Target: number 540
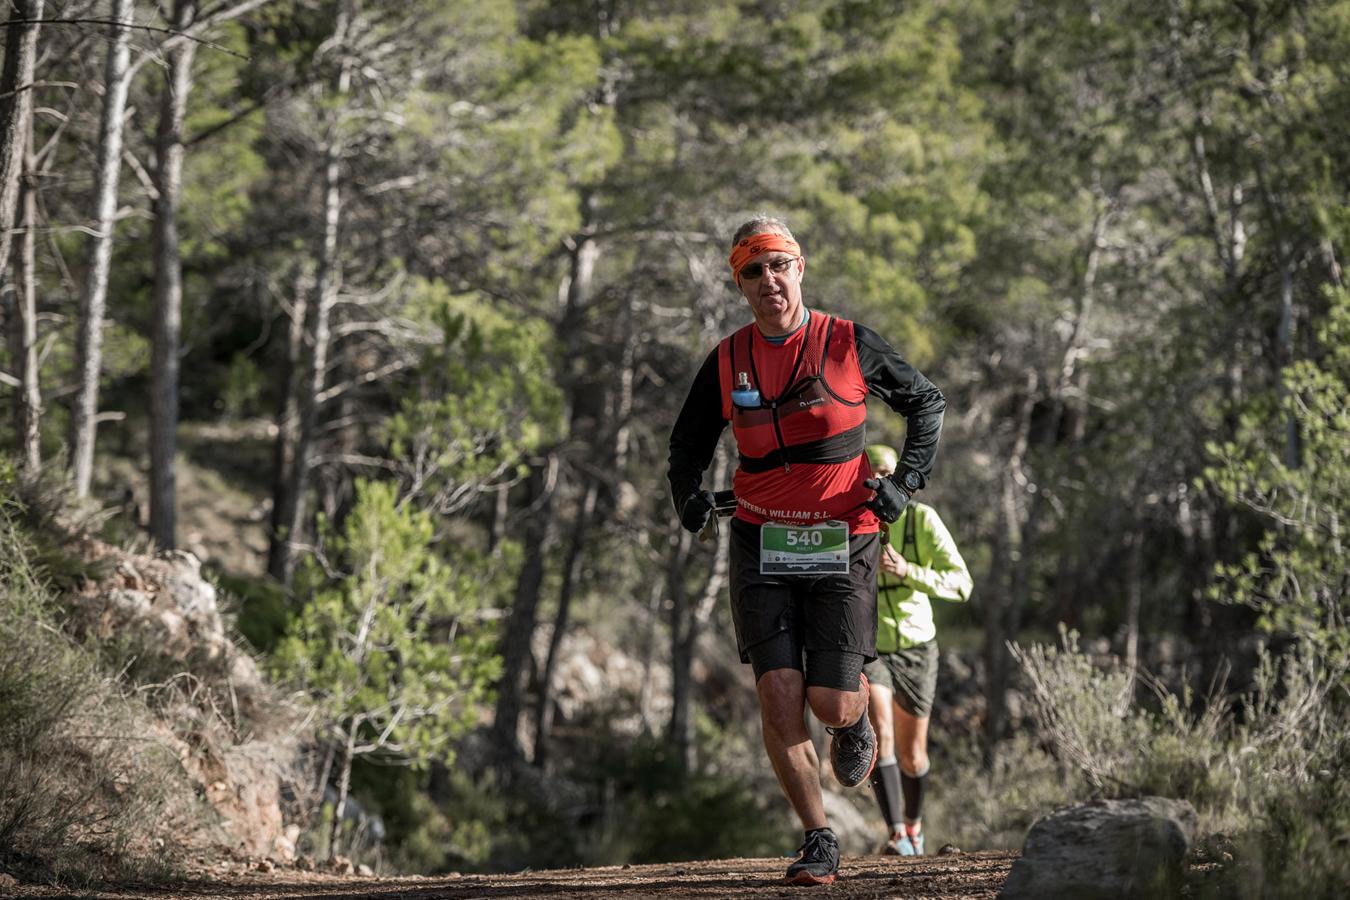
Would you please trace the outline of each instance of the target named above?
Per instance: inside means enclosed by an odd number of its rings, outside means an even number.
[[[786,534],[786,542],[789,547],[803,547],[814,546],[818,547],[823,545],[823,534],[818,531],[805,530],[803,531],[788,531]]]

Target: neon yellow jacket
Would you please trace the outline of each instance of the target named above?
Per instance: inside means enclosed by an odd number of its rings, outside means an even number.
[[[933,508],[921,503],[911,502],[896,522],[888,527],[891,546],[909,561],[909,571],[903,580],[883,572],[878,577],[878,625],[877,648],[879,653],[893,652],[929,641],[936,636],[930,597],[955,603],[967,601],[973,588],[973,582],[967,566],[946,526]],[[912,533],[914,542],[907,547],[906,533]],[[908,526],[912,516],[913,522],[912,532]]]

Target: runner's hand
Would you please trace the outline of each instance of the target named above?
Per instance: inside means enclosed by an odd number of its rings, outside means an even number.
[[[880,560],[880,567],[882,571],[899,578],[905,578],[910,568],[908,561],[889,544],[883,544],[882,552]]]
[[[714,494],[710,491],[705,490],[696,492],[688,496],[680,508],[680,519],[682,527],[691,532],[697,534],[704,528],[712,514],[715,507],[715,501]]]
[[[909,500],[909,494],[890,478],[871,478],[863,482],[864,486],[876,492],[874,496],[863,504],[871,510],[887,523],[893,523],[899,518]]]

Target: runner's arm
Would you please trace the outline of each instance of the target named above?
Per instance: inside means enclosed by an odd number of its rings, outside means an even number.
[[[941,391],[921,373],[906,361],[876,332],[855,322],[855,341],[860,368],[869,392],[880,399],[906,419],[906,435],[895,477],[897,481],[908,470],[917,472],[921,486],[927,482],[937,450],[946,403]]]
[[[918,554],[927,561],[925,566],[911,561],[902,582],[909,587],[927,594],[930,598],[953,602],[966,602],[969,598],[974,585],[971,574],[951,534],[938,514],[926,506],[914,505],[911,511],[922,516],[916,522],[918,533],[916,539],[921,546],[931,542],[932,547]]]
[[[723,418],[717,351],[715,347],[705,361],[695,378],[671,433],[668,472],[672,498],[677,515],[688,497],[702,489],[702,475],[711,463],[720,437],[727,423]]]

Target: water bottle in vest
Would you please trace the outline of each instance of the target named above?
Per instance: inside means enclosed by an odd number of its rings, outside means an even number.
[[[751,409],[761,407],[761,397],[759,391],[750,384],[747,372],[738,372],[736,384],[731,393],[731,398],[734,405],[743,408]]]

